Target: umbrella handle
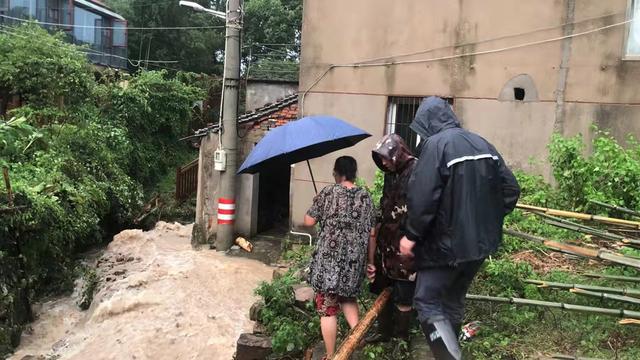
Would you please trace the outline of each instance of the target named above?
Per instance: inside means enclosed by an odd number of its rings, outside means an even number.
[[[310,174],[314,188],[316,196],[318,193],[317,186],[315,181],[311,166],[310,165],[310,161],[308,160],[306,160]]]

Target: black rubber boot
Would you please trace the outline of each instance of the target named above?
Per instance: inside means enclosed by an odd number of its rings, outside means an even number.
[[[377,328],[377,332],[366,338],[365,341],[367,343],[373,343],[386,342],[390,341],[393,334],[394,327],[393,310],[396,307],[390,302],[388,302],[378,315],[377,320],[378,324]]]
[[[414,311],[401,311],[395,307],[394,312],[394,324],[395,322],[394,336],[403,340],[408,341],[410,335],[410,331],[412,322],[415,317]]]
[[[432,324],[425,322],[421,324],[425,336],[432,353],[436,360],[461,360],[461,355],[457,340],[450,323],[446,321],[438,321]]]
[[[460,334],[461,336],[462,328],[463,324],[461,323],[453,323],[452,326],[457,339],[460,341]]]

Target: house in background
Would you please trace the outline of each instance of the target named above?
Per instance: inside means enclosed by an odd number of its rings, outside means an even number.
[[[280,168],[258,174],[245,174],[237,176],[236,193],[236,231],[240,236],[250,237],[273,229],[288,230],[290,223],[290,202],[291,166],[284,166]],[[275,87],[275,83],[269,83],[269,86],[254,86],[250,97],[249,84],[247,88],[247,102],[252,101],[260,106],[238,117],[238,164],[242,163],[260,140],[272,129],[298,119],[298,96],[296,92],[276,101],[272,101],[274,94],[289,93],[290,84],[286,83]],[[199,160],[196,162],[198,179],[191,184],[190,191],[195,191],[197,186],[203,187],[198,193],[196,209],[196,223],[201,224],[208,238],[217,231],[217,191],[220,175],[219,171],[214,171],[213,151],[218,143],[219,128],[217,124],[196,131],[195,136],[201,138]],[[183,176],[179,168],[177,178],[177,192],[182,183]],[[261,103],[267,99],[268,103]]]
[[[121,69],[127,69],[127,22],[123,17],[110,9],[102,1],[90,0],[0,0],[0,25],[13,25],[21,22],[14,19],[35,19],[42,23],[47,28],[52,30],[56,29],[65,31],[69,36],[69,40],[78,45],[87,45],[91,49],[87,51],[89,60],[96,65]]]
[[[246,102],[245,111],[252,111],[266,104],[273,103],[297,93],[298,91],[298,81],[262,79],[247,79],[246,84]]]
[[[608,129],[621,141],[628,134],[640,134],[640,44],[640,0],[571,0],[549,1],[477,0],[463,1],[407,0],[398,3],[380,0],[305,0],[304,5],[300,83],[300,116],[319,114],[334,115],[370,132],[373,136],[354,147],[311,161],[316,181],[331,184],[333,159],[342,154],[354,155],[359,162],[360,176],[371,182],[376,170],[369,153],[377,140],[386,133],[397,132],[413,145],[419,141],[408,128],[422,97],[433,95],[448,98],[465,127],[482,135],[494,144],[512,166],[550,176],[550,169],[546,163],[548,142],[554,132],[566,135],[583,134],[588,142],[592,137],[591,124]],[[300,224],[314,194],[306,166],[296,166],[292,174],[291,209],[293,226]]]

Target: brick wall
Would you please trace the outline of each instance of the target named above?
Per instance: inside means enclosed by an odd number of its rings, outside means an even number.
[[[291,104],[252,123],[243,125],[239,128],[240,144],[239,161],[242,163],[254,147],[256,143],[260,141],[263,137],[270,129],[286,124],[290,121],[297,119],[298,104]]]

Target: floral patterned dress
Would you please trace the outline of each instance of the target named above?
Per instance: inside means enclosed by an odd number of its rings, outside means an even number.
[[[362,283],[364,279],[367,255],[367,247],[370,233],[376,222],[376,215],[372,200],[368,192],[360,187],[348,188],[337,184],[326,187],[314,198],[313,205],[307,214],[318,222],[320,227],[319,238],[316,250],[313,255],[310,268],[310,279],[311,285],[317,293],[333,294],[344,297],[355,297],[359,292]]]

